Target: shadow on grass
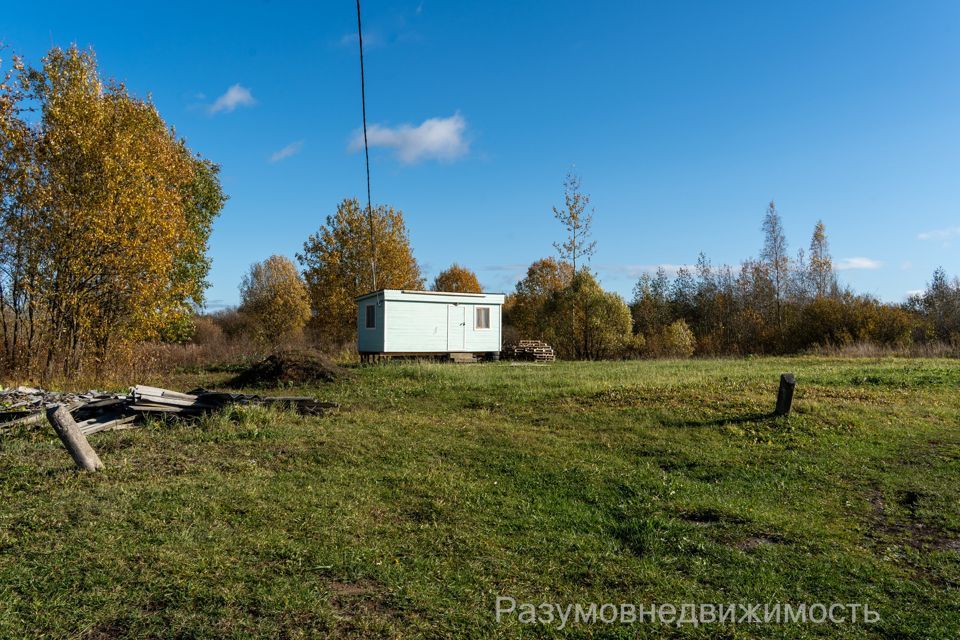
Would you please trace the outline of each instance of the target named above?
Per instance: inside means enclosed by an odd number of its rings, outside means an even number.
[[[772,422],[782,417],[773,412],[762,413],[758,412],[735,417],[723,417],[706,420],[687,420],[678,422],[677,425],[685,427],[703,427],[733,425],[746,423],[763,422]]]

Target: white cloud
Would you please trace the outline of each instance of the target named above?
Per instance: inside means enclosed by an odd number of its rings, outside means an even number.
[[[664,264],[642,265],[627,264],[617,265],[598,265],[598,270],[614,274],[625,276],[632,278],[638,278],[645,273],[653,275],[662,268],[668,277],[675,277],[682,268],[692,272],[696,267],[696,265],[686,264],[676,264],[662,263]]]
[[[839,271],[846,270],[868,270],[877,269],[882,266],[882,262],[866,257],[853,257],[851,258],[845,258],[834,263],[834,268]]]
[[[506,263],[504,264],[493,264],[482,267],[482,270],[487,271],[504,271],[515,272],[519,270],[526,271],[529,265],[525,263]]]
[[[209,113],[213,114],[223,111],[230,113],[240,106],[254,106],[256,102],[250,90],[239,84],[234,84],[208,108]]]
[[[925,291],[924,289],[913,289],[915,290],[911,290],[907,291],[905,297],[908,298],[915,296],[921,295],[926,292]]]
[[[947,241],[955,237],[960,237],[960,226],[919,233],[917,237],[921,240],[938,240]]]
[[[412,164],[427,159],[451,161],[463,156],[469,151],[469,143],[465,138],[466,120],[458,112],[449,118],[430,118],[418,126],[403,124],[396,127],[388,127],[375,124],[368,129],[368,139],[370,147],[382,147],[394,149],[399,160],[405,164]],[[348,149],[355,152],[364,148],[363,131],[355,132]]]
[[[233,306],[222,299],[210,299],[212,300],[207,300],[204,306],[205,310],[213,311],[225,309]]]
[[[680,264],[662,263],[660,264],[617,264],[597,265],[598,270],[612,275],[625,276],[631,278],[638,278],[645,273],[653,276],[659,269],[663,269],[668,277],[675,277],[682,268],[692,273],[696,271],[698,265],[692,264]],[[882,267],[882,262],[867,257],[854,257],[842,259],[834,263],[834,269],[839,270],[876,269]]]
[[[275,163],[299,153],[303,146],[304,142],[302,139],[291,143],[271,154],[269,162]]]

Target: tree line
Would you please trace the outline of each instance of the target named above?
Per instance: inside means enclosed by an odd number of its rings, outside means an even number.
[[[423,289],[426,283],[421,267],[414,256],[402,211],[383,205],[366,212],[356,199],[345,199],[318,230],[307,239],[296,257],[298,265],[288,258],[276,255],[253,265],[241,284],[241,303],[236,313],[220,314],[232,317],[234,332],[245,329],[263,345],[274,346],[305,341],[331,351],[352,349],[356,336],[356,297],[369,292],[372,280],[373,248],[375,242],[378,287],[392,289]],[[455,263],[435,277],[430,288],[436,291],[482,292],[475,272]]]
[[[535,261],[508,296],[504,307],[505,341],[534,337],[551,343],[561,357],[573,359],[704,356],[797,353],[820,348],[841,348],[856,344],[870,344],[885,349],[903,349],[918,345],[940,344],[955,350],[960,344],[960,280],[951,279],[939,268],[926,291],[901,304],[885,303],[842,286],[836,275],[825,224],[817,221],[806,248],[791,254],[779,210],[770,202],[760,223],[764,238],[758,256],[735,266],[714,266],[703,253],[693,267],[682,267],[672,274],[663,269],[640,275],[630,301],[603,289],[589,265],[597,245],[592,237],[594,211],[577,175],[570,173],[563,182],[563,204],[552,209],[565,234],[555,245],[557,255]],[[300,276],[293,262],[283,258],[288,288],[297,290],[297,304],[274,316],[286,325],[265,330],[265,335],[289,338],[304,329],[309,340],[329,349],[351,349],[355,338],[355,297],[369,290],[372,251],[366,214],[356,200],[345,200],[298,254]],[[380,283],[386,288],[419,289],[426,284],[412,250],[402,213],[383,205],[373,211]],[[481,292],[475,272],[456,263],[433,279],[433,290]],[[249,312],[254,325],[262,327],[268,322],[266,313],[253,313],[261,305],[245,286],[240,313]],[[255,264],[250,279],[263,267]]]
[[[860,295],[838,282],[824,222],[816,222],[807,250],[791,255],[780,214],[773,201],[768,205],[761,224],[764,240],[758,258],[746,260],[738,266],[714,266],[702,252],[694,267],[681,267],[672,275],[662,268],[639,276],[629,303],[615,294],[603,292],[587,266],[573,267],[574,236],[569,218],[581,218],[584,254],[591,255],[594,245],[588,241],[592,213],[570,204],[578,201],[568,192],[565,226],[568,230],[567,244],[561,245],[560,259],[546,258],[533,263],[506,302],[506,320],[515,336],[539,337],[551,342],[564,358],[671,357],[798,353],[820,348],[840,348],[857,344],[868,344],[887,349],[904,349],[914,345],[941,345],[954,352],[960,349],[960,279],[951,279],[939,268],[926,290],[902,304],[885,303],[870,296]],[[579,182],[567,180],[567,190],[579,188]]]
[[[375,250],[378,286],[393,289],[421,289],[428,285],[412,248],[403,213],[385,204],[366,212],[354,197],[343,200],[294,257],[274,256],[252,266],[241,282],[241,306],[209,315],[201,315],[210,264],[206,249],[212,225],[226,199],[219,180],[219,167],[190,150],[149,101],[132,96],[120,82],[102,79],[92,51],[53,48],[36,68],[13,56],[0,79],[0,365],[3,371],[43,377],[115,368],[119,359],[135,358],[140,344],[197,342],[224,338],[265,349],[287,344],[310,344],[332,352],[355,349],[356,297],[369,291]],[[629,301],[603,288],[589,265],[596,248],[591,231],[595,212],[577,174],[569,173],[563,183],[563,203],[552,210],[563,231],[553,256],[534,261],[504,305],[505,341],[536,337],[550,342],[562,358],[583,359],[798,353],[813,348],[869,343],[892,349],[934,344],[960,349],[960,281],[938,268],[926,290],[900,305],[857,294],[837,282],[825,225],[818,221],[806,249],[791,255],[779,211],[771,201],[761,221],[764,241],[757,257],[735,266],[714,266],[702,253],[695,266],[640,275]],[[433,279],[433,290],[481,292],[476,273],[456,262]]]

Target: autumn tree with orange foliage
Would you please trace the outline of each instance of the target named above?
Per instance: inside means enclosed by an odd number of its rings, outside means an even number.
[[[297,255],[308,289],[313,315],[311,323],[314,336],[324,348],[338,348],[354,342],[356,332],[356,307],[354,299],[372,289],[372,257],[371,228],[365,208],[361,208],[356,199],[346,199],[338,206],[335,214],[327,217],[325,224],[305,242],[303,252]],[[389,289],[422,289],[424,284],[420,268],[413,255],[402,212],[384,204],[372,209],[373,228],[376,250],[377,287]]]
[[[550,257],[533,262],[529,267],[525,277],[517,283],[515,292],[509,295],[505,303],[504,314],[505,322],[515,329],[518,338],[530,339],[542,337],[546,326],[546,320],[544,316],[544,308],[551,295],[567,286],[573,277],[573,269],[570,263]]]
[[[475,273],[471,270],[456,263],[436,276],[431,290],[441,292],[476,293],[482,293],[482,289]]]
[[[36,70],[16,59],[0,87],[0,127],[4,136],[0,174],[0,305],[2,309],[3,357],[9,367],[47,377],[56,374],[71,375],[89,364],[98,371],[109,358],[134,342],[162,338],[174,325],[184,325],[202,296],[208,267],[205,252],[209,227],[223,203],[215,168],[196,157],[165,123],[151,102],[131,96],[123,84],[100,78],[94,53],[73,48],[51,50]],[[199,165],[216,184],[203,204],[195,200]]]

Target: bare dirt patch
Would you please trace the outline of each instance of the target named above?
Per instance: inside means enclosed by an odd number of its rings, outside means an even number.
[[[347,583],[335,581],[329,584],[331,593],[336,597],[344,597],[346,598],[375,593],[377,591],[375,587],[372,583]]]
[[[960,550],[960,538],[935,526],[920,521],[917,512],[919,503],[924,496],[921,492],[909,490],[901,493],[896,497],[897,504],[906,511],[906,518],[897,518],[888,511],[886,503],[880,491],[874,488],[868,495],[868,499],[872,506],[873,523],[879,532],[901,540],[906,544],[917,549]]]
[[[735,542],[730,546],[743,551],[747,551],[763,547],[774,545],[783,542],[778,536],[758,535],[753,535]]]
[[[329,584],[330,602],[337,615],[349,624],[365,618],[388,619],[395,617],[397,612],[390,606],[388,598],[389,594],[385,588],[369,580],[361,580],[357,582],[348,582],[334,581]]]

